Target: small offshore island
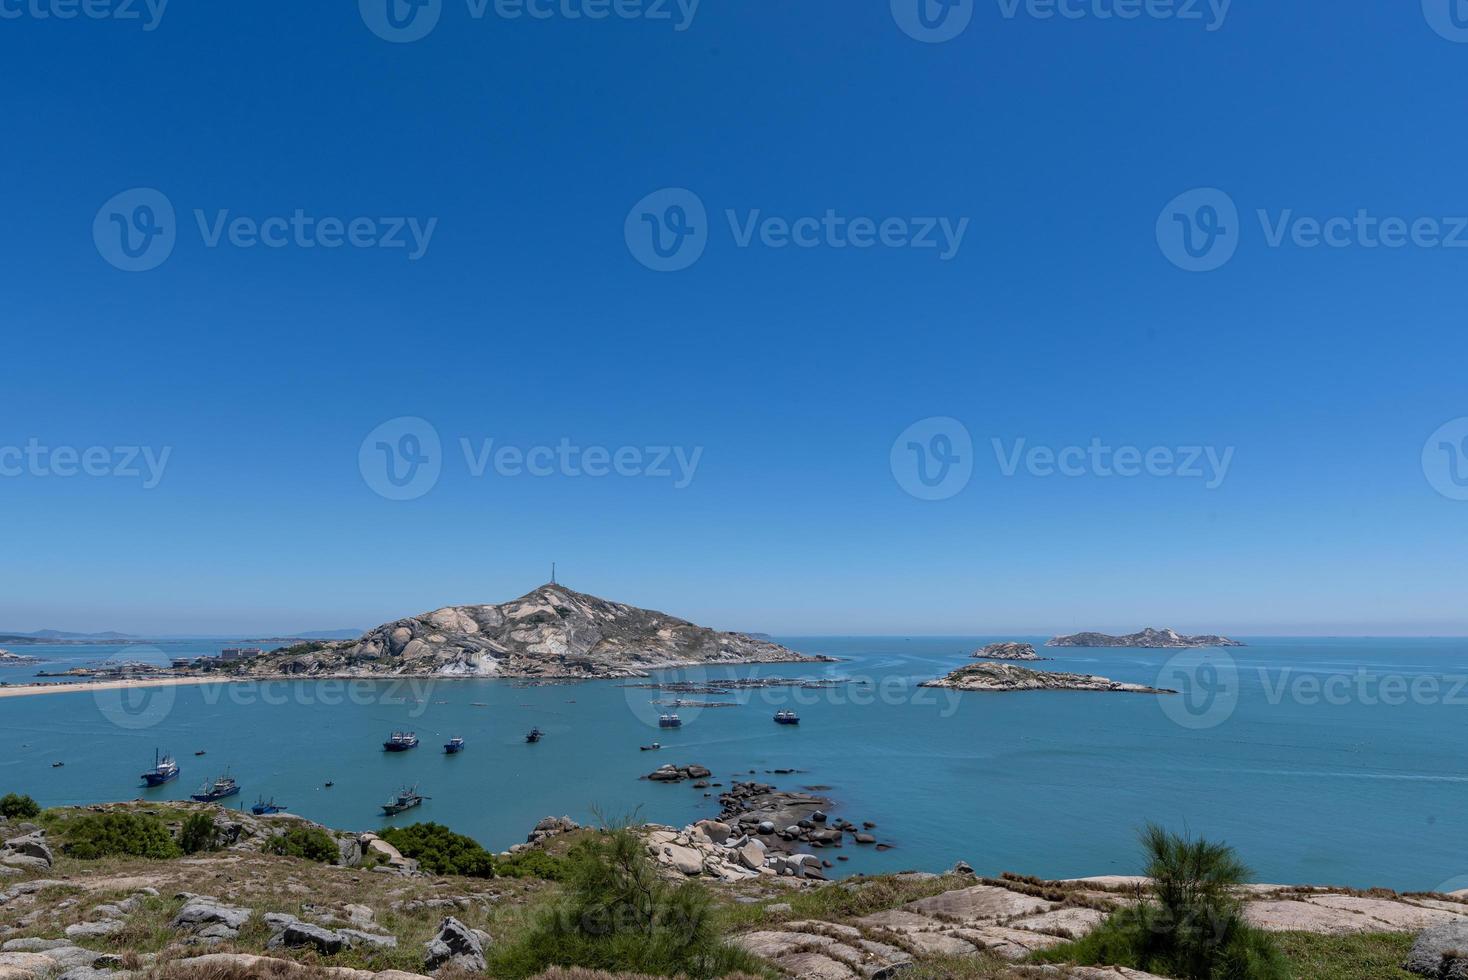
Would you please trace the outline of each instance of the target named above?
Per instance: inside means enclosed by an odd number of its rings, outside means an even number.
[[[1178,694],[1175,690],[1155,688],[1144,685],[1119,682],[1101,676],[1051,671],[1038,671],[1010,664],[982,663],[962,666],[943,678],[926,682],[920,686],[926,687],[981,692],[1043,691],[1087,691],[1154,694]]]
[[[990,660],[1019,661],[1038,661],[1052,659],[1042,657],[1037,654],[1032,644],[1019,642],[999,642],[990,644],[971,654],[974,658]]]
[[[1244,643],[1214,634],[1192,636],[1182,635],[1169,628],[1165,629],[1145,628],[1139,632],[1120,636],[1093,632],[1085,632],[1053,638],[1046,643],[1047,647],[1176,649],[1218,647],[1244,647]]]

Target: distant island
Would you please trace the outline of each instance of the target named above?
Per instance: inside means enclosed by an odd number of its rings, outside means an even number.
[[[1044,691],[1087,691],[1152,694],[1177,694],[1177,691],[1115,681],[1101,676],[1051,671],[1039,671],[1010,664],[982,663],[962,666],[943,678],[926,682],[920,686],[979,692]]]
[[[564,679],[640,677],[655,669],[718,664],[833,662],[833,658],[804,656],[778,644],[740,633],[718,632],[665,614],[582,594],[553,582],[503,604],[451,606],[381,625],[350,640],[304,642],[226,664],[187,667],[185,671],[226,669],[243,677],[281,675],[490,677]]]
[[[999,642],[990,644],[975,652],[972,656],[979,659],[1013,661],[1037,661],[1051,659],[1038,656],[1032,644],[1017,642]]]
[[[39,658],[28,656],[19,655],[4,649],[0,649],[0,666],[17,666],[25,664],[33,664],[42,662]]]
[[[1182,635],[1171,629],[1146,628],[1139,632],[1120,636],[1091,632],[1055,637],[1046,643],[1046,647],[1129,648],[1185,649],[1212,647],[1242,647],[1246,644],[1218,635]]]

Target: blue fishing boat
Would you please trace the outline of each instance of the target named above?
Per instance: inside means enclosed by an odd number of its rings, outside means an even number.
[[[385,816],[393,816],[418,806],[427,798],[419,794],[416,786],[410,789],[405,787],[381,806]]]
[[[198,793],[191,795],[191,799],[197,802],[212,802],[236,795],[241,791],[236,779],[226,773],[211,782],[206,780]]]
[[[155,748],[155,767],[141,774],[141,777],[147,786],[152,787],[160,786],[179,777],[181,769],[171,755],[161,755]]]
[[[465,740],[461,737],[452,737],[444,746],[444,750],[446,754],[457,754],[463,750],[465,746]]]
[[[384,750],[388,752],[401,752],[418,747],[419,742],[418,737],[413,732],[393,732],[387,741],[383,743]]]
[[[781,725],[800,725],[800,717],[793,711],[780,711],[775,714],[774,719],[775,723]]]
[[[659,717],[659,727],[667,729],[677,728],[681,728],[682,722],[677,714],[664,714]]]
[[[286,810],[287,806],[283,804],[279,804],[272,798],[267,801],[261,796],[251,808],[251,812],[255,815],[260,815],[277,814]]]

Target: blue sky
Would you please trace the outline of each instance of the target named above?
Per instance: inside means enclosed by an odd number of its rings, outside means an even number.
[[[1232,4],[1224,19],[1100,18],[1089,0],[1076,20],[975,0],[966,30],[938,44],[908,37],[888,3],[699,4],[694,16],[579,18],[512,18],[445,0],[434,30],[410,44],[382,40],[352,3],[268,7],[169,4],[157,23],[38,17],[58,0],[3,0],[0,76],[5,85],[4,385],[0,385],[0,627],[220,633],[364,626],[449,603],[505,600],[543,582],[553,559],[570,586],[724,627],[784,633],[1026,633],[1153,626],[1242,633],[1466,633],[1468,506],[1423,455],[1434,430],[1468,414],[1463,299],[1468,247],[1377,247],[1337,223],[1344,247],[1308,247],[1297,217],[1429,220],[1449,239],[1464,214],[1462,88],[1468,49],[1428,5]],[[991,443],[1233,451],[1224,479],[1049,475],[1025,466],[1006,476]],[[626,448],[637,472],[654,469],[659,446],[700,453],[690,478],[475,472],[459,443]],[[371,219],[368,240],[411,218],[433,231],[424,248],[208,245],[221,220],[289,218],[299,209],[310,221]],[[358,454],[374,427],[402,416],[425,419],[442,442],[432,489],[408,501],[375,493]],[[774,247],[778,224],[738,241],[751,220],[821,218],[829,213],[909,233],[968,222],[955,254],[919,247]],[[938,501],[907,493],[899,435],[925,418],[957,419],[973,442],[968,483]],[[1181,227],[1168,202],[1213,187],[1237,208],[1231,259],[1209,272],[1186,272],[1157,228]],[[104,242],[114,214],[134,220],[137,188],[155,188],[174,210],[173,251],[151,271],[123,271]],[[654,272],[629,228],[667,219],[665,188],[685,188],[704,207],[704,251],[686,269]],[[30,446],[103,449],[116,470],[131,445],[169,453],[160,477],[62,475],[3,451]],[[1289,228],[1277,248],[1264,225]],[[1202,221],[1197,198],[1177,213]]]

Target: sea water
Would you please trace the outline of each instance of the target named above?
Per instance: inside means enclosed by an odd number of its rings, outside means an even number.
[[[665,671],[658,679],[703,681],[730,676],[827,678],[843,682],[822,690],[780,688],[682,696],[693,701],[734,700],[736,707],[679,708],[682,729],[658,729],[659,693],[616,680],[534,686],[507,680],[281,682],[0,698],[0,792],[28,792],[46,806],[126,799],[180,800],[227,767],[243,788],[229,804],[247,806],[263,794],[326,826],[357,829],[432,820],[475,837],[495,851],[518,843],[542,816],[566,814],[581,822],[628,817],[679,826],[718,814],[718,789],[640,779],[664,763],[705,765],[719,784],[749,778],[832,797],[832,816],[874,822],[885,851],[846,842],[834,874],[942,868],[964,859],[983,874],[1011,870],[1046,877],[1138,873],[1137,829],[1147,821],[1234,844],[1261,881],[1417,889],[1468,888],[1468,641],[1458,639],[1250,638],[1245,648],[1199,652],[1122,649],[1044,649],[1053,661],[1027,665],[1185,690],[1177,696],[1080,692],[962,693],[916,686],[969,661],[971,651],[997,637],[791,637],[781,641],[803,652],[836,655],[841,663]],[[26,646],[14,651],[48,658],[52,670],[84,661],[134,658],[137,646]],[[139,785],[158,748],[178,757],[183,778],[153,791]],[[379,807],[399,786],[416,784],[429,799],[421,808],[389,820]],[[380,744],[394,730],[416,730],[421,748],[384,754]],[[153,647],[153,660],[234,644],[176,642]],[[25,682],[37,667],[0,669],[0,681]],[[772,724],[781,708],[799,711],[798,728]],[[465,752],[446,756],[441,744],[453,735],[467,739]],[[523,740],[536,725],[548,734],[536,745]]]

